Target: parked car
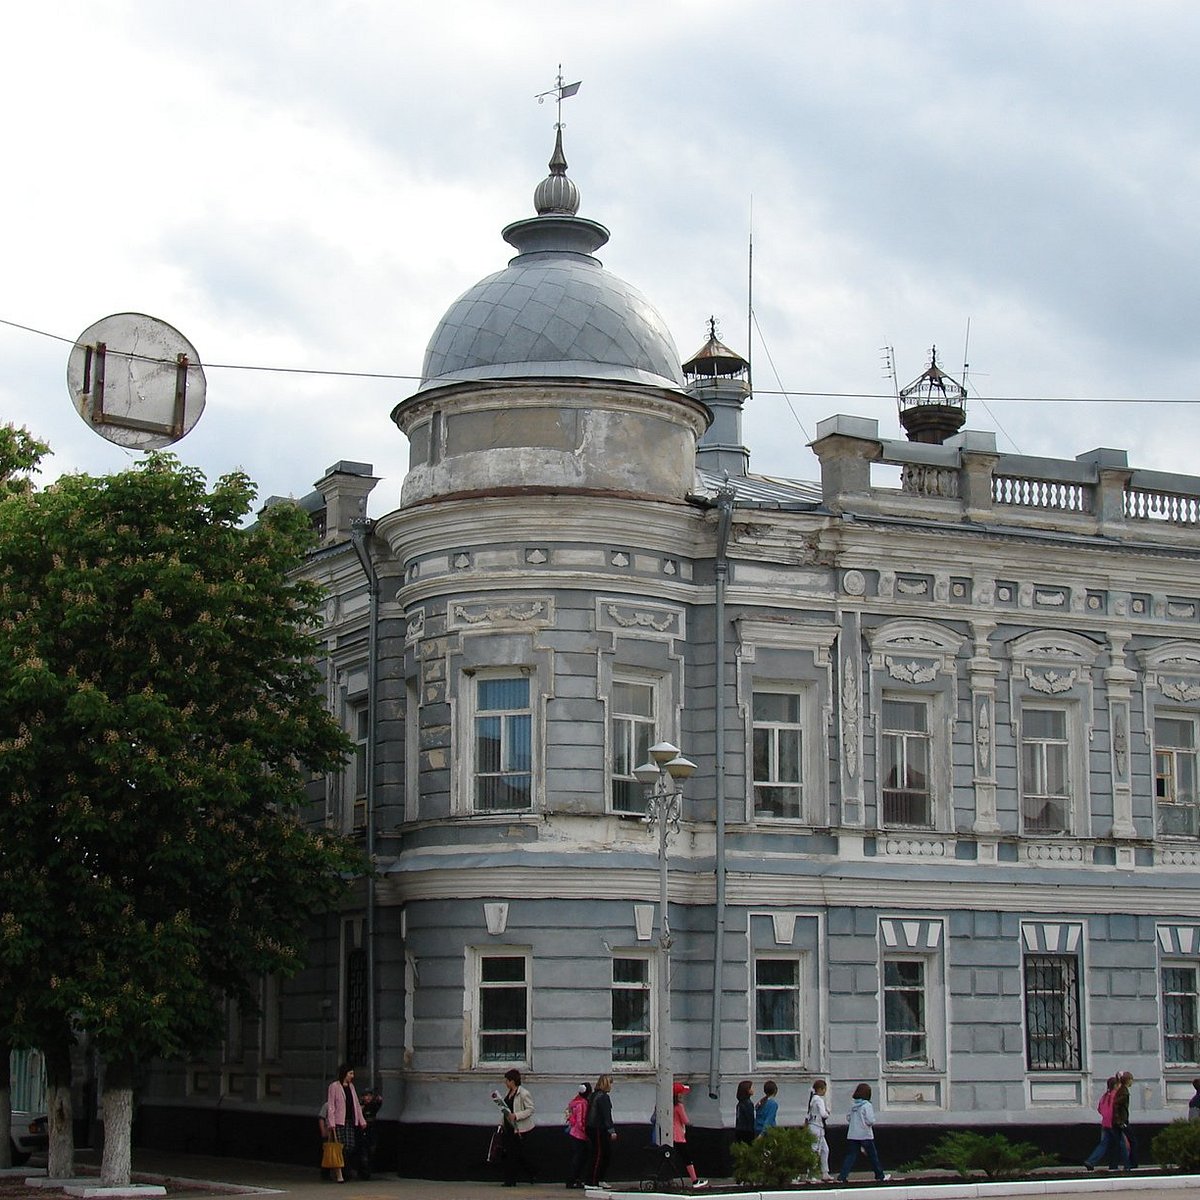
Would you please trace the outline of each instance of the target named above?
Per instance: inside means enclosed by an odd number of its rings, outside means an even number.
[[[46,1115],[13,1112],[11,1117],[10,1138],[12,1162],[14,1166],[24,1166],[33,1155],[45,1155],[48,1150],[48,1124]]]

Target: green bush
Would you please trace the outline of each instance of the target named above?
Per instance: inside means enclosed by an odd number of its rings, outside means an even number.
[[[1056,1156],[1043,1153],[1030,1143],[1013,1143],[1001,1134],[987,1135],[971,1131],[960,1131],[945,1135],[918,1158],[901,1168],[906,1171],[941,1169],[955,1170],[963,1178],[981,1172],[990,1178],[1006,1176],[1037,1168],[1055,1165],[1058,1160]]]
[[[1160,1165],[1173,1167],[1182,1172],[1190,1173],[1200,1169],[1200,1122],[1181,1119],[1169,1124],[1152,1138],[1151,1149],[1154,1160]]]
[[[820,1167],[812,1136],[806,1127],[795,1128],[771,1127],[750,1143],[735,1142],[731,1150],[734,1168],[734,1177],[737,1183],[765,1189],[777,1189],[785,1187],[798,1177],[815,1174]]]

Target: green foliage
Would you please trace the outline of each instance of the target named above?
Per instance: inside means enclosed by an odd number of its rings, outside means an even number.
[[[920,1156],[902,1168],[906,1171],[937,1169],[955,1170],[962,1178],[981,1172],[990,1178],[1008,1176],[1034,1169],[1055,1165],[1058,1161],[1056,1156],[1043,1153],[1030,1143],[1014,1143],[1000,1133],[989,1135],[965,1130],[946,1134]]]
[[[47,445],[34,438],[25,430],[9,425],[0,425],[0,498],[9,493],[26,493],[32,488],[27,474],[34,469],[49,450]]]
[[[1169,1124],[1152,1138],[1151,1147],[1154,1160],[1162,1166],[1170,1166],[1183,1173],[1193,1173],[1200,1170],[1200,1122],[1181,1119]]]
[[[807,1127],[787,1128],[777,1126],[769,1128],[751,1143],[735,1142],[731,1148],[735,1180],[739,1184],[768,1189],[776,1189],[788,1186],[795,1178],[812,1175],[819,1170],[819,1161],[812,1136]]]
[[[322,594],[315,585],[291,578],[312,543],[309,522],[296,506],[276,505],[246,528],[255,491],[245,475],[231,473],[209,489],[202,474],[161,453],[111,477],[68,475],[42,490],[0,489],[0,845],[0,1027],[19,1040],[49,1042],[61,1037],[67,1021],[86,1030],[101,1053],[134,1061],[191,1054],[209,1044],[219,1029],[223,994],[252,1007],[255,976],[299,969],[307,920],[343,892],[346,877],[365,865],[347,841],[298,820],[309,778],[340,768],[348,742],[323,706],[309,630],[316,626]],[[13,441],[0,439],[0,467],[28,464],[35,447]]]

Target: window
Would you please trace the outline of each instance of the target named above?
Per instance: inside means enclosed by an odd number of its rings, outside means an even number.
[[[612,1064],[617,1067],[651,1063],[652,1029],[652,998],[649,956],[633,957],[614,957],[612,965]]]
[[[482,1063],[504,1062],[509,1065],[528,1061],[529,1029],[529,964],[525,954],[481,955],[478,960],[476,1061]]]
[[[1196,764],[1196,723],[1192,716],[1161,716],[1154,719],[1156,809],[1158,833],[1167,835],[1196,836],[1200,831],[1197,821]]]
[[[1030,833],[1061,834],[1069,831],[1070,794],[1069,785],[1069,759],[1066,710],[1026,707],[1022,709],[1021,756],[1022,811],[1025,831]]]
[[[924,699],[898,699],[885,697],[882,702],[881,761],[882,820],[884,825],[929,828],[933,825],[930,786],[930,739],[929,702]]]
[[[352,765],[353,828],[363,828],[366,824],[366,808],[369,744],[369,713],[367,704],[361,701],[350,705],[350,730],[353,743]]]
[[[615,812],[644,814],[647,808],[646,789],[633,775],[635,769],[648,761],[656,724],[656,697],[653,683],[614,678],[610,699],[610,717],[612,748],[612,807]]]
[[[802,756],[802,697],[796,693],[755,691],[753,698],[753,743],[754,807],[756,816],[798,819],[802,817],[804,804]]]
[[[530,680],[526,675],[512,677],[487,677],[476,680],[476,702],[474,722],[474,798],[476,810],[528,810],[532,805],[532,716],[530,702]]]
[[[755,960],[755,1053],[758,1064],[801,1062],[802,1031],[801,1026],[802,1001],[800,987],[801,973],[799,960],[795,958],[760,957]]]
[[[1198,989],[1197,966],[1193,964],[1171,964],[1163,966],[1161,972],[1164,1043],[1164,1060],[1167,1065],[1200,1063],[1200,1026],[1198,1022]]]
[[[1070,955],[1049,955],[1031,954],[1024,957],[1024,973],[1027,1064],[1030,1070],[1080,1070],[1081,1058],[1077,959]]]
[[[926,992],[926,965],[923,959],[884,959],[883,1019],[885,1060],[888,1065],[925,1066],[929,1064],[929,1047]]]

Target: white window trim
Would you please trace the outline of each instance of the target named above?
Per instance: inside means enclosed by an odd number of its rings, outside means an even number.
[[[747,819],[763,822],[784,822],[788,824],[823,825],[828,823],[828,810],[822,781],[826,774],[814,750],[814,741],[823,748],[825,739],[820,736],[820,714],[816,686],[812,684],[796,684],[756,678],[747,704],[748,732],[746,756],[747,770]],[[754,718],[754,697],[762,693],[796,695],[800,700],[800,743],[801,807],[798,817],[778,816],[756,808],[754,769],[754,735],[757,724]]]
[[[817,1035],[816,1016],[813,1010],[810,952],[803,949],[781,947],[774,950],[754,950],[750,956],[749,989],[750,1058],[754,1069],[761,1072],[775,1070],[816,1070]],[[757,996],[758,992],[757,965],[760,961],[781,961],[795,962],[797,969],[797,1036],[800,1052],[799,1060],[760,1059],[758,1055],[758,1038],[759,1034]],[[773,1030],[763,1030],[764,1035],[778,1032]]]
[[[1194,842],[1200,833],[1200,794],[1190,805],[1178,804],[1161,805],[1157,792],[1158,766],[1157,757],[1159,752],[1157,725],[1159,720],[1187,721],[1192,725],[1193,744],[1190,750],[1196,761],[1196,766],[1200,768],[1200,713],[1194,708],[1176,708],[1159,703],[1150,715],[1148,730],[1151,741],[1151,792],[1153,800],[1155,836],[1161,838],[1179,838],[1188,842]],[[1160,830],[1160,809],[1165,808],[1177,810],[1190,809],[1194,832],[1184,833]],[[1168,747],[1173,751],[1186,748]]]
[[[652,708],[650,746],[663,739],[670,741],[671,737],[661,734],[664,727],[663,714],[668,711],[664,698],[667,692],[667,681],[660,673],[645,672],[613,666],[606,701],[605,740],[605,808],[607,812],[623,816],[641,817],[643,813],[632,810],[616,809],[613,801],[614,785],[618,778],[614,768],[615,751],[614,722],[617,716],[612,698],[613,685],[621,683],[651,687],[652,691]],[[634,767],[643,765],[635,762]]]
[[[1163,979],[1163,972],[1168,969],[1188,969],[1192,971],[1196,989],[1192,994],[1196,996],[1197,1010],[1197,1023],[1200,1024],[1200,959],[1175,955],[1160,957],[1158,968],[1158,1013],[1161,1030],[1160,1049],[1164,1073],[1171,1074],[1177,1072],[1194,1076],[1200,1063],[1200,1054],[1190,1061],[1169,1061],[1166,1052],[1167,1037],[1166,1022],[1166,994]]]
[[[880,1063],[885,1077],[896,1080],[935,1076],[943,1080],[941,1107],[945,1106],[946,1089],[944,1085],[949,1069],[948,1031],[949,998],[949,975],[946,962],[944,920],[935,916],[915,916],[911,914],[879,917],[879,1029]],[[927,1057],[924,1063],[890,1062],[887,1058],[884,1009],[884,963],[890,960],[921,960],[925,966],[926,1044]]]
[[[886,688],[881,691],[878,702],[878,715],[875,722],[875,786],[877,827],[884,830],[947,831],[953,829],[951,745],[951,726],[945,693]],[[929,824],[922,826],[885,822],[883,794],[886,782],[881,773],[884,759],[885,725],[882,705],[889,700],[898,702],[923,703],[926,709],[927,723],[926,737],[929,757],[927,784],[929,796]]]
[[[355,660],[335,663],[334,713],[343,730],[352,741],[356,741],[356,713],[365,708],[369,701],[366,660]],[[360,800],[356,792],[356,753],[351,753],[342,767],[329,778],[330,802],[327,809],[329,823],[340,832],[349,835],[355,828],[355,809],[360,802],[365,809],[365,798]],[[369,742],[365,752],[370,753]]]
[[[1079,700],[1053,700],[1029,693],[1021,698],[1015,721],[1016,762],[1019,830],[1023,837],[1049,839],[1088,836],[1087,785],[1088,767],[1087,748]],[[1067,770],[1066,829],[1062,832],[1027,829],[1025,822],[1024,733],[1024,716],[1027,709],[1064,712],[1065,736],[1067,748]]]
[[[464,1020],[467,1035],[464,1040],[469,1056],[463,1068],[492,1071],[501,1063],[526,1069],[532,1066],[533,1006],[532,949],[528,947],[487,945],[466,947],[465,982],[463,998]],[[521,958],[524,962],[524,988],[526,996],[525,1017],[525,1056],[521,1059],[483,1059],[481,1052],[481,1030],[482,961],[491,958]]]
[[[452,800],[453,815],[495,816],[507,819],[537,812],[542,807],[541,796],[543,778],[541,745],[544,704],[539,701],[536,671],[529,665],[518,664],[483,668],[464,668],[461,674],[455,727],[456,743],[453,755],[456,766],[456,786]],[[530,805],[525,808],[501,809],[480,809],[475,806],[476,767],[475,760],[475,723],[479,682],[484,680],[514,678],[517,673],[529,679],[530,753]]]
[[[618,959],[637,959],[648,963],[647,978],[648,1012],[649,1024],[648,1059],[635,1062],[611,1062],[611,1070],[613,1074],[643,1072],[647,1069],[656,1067],[659,1059],[658,1031],[658,973],[659,957],[656,952],[643,949],[614,948],[610,960],[610,1039],[616,1032],[611,1026],[611,992],[617,990],[617,984],[611,977],[612,965]]]

